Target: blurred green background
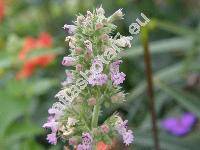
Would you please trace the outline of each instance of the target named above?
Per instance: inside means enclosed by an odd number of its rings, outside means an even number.
[[[118,27],[118,31],[125,35],[129,35],[128,28],[131,23],[135,22],[136,17],[137,19],[142,11],[151,21],[148,26],[150,30],[149,37],[155,90],[156,110],[158,118],[159,134],[161,149],[166,150],[199,150],[200,132],[200,124],[197,122],[190,133],[182,137],[178,137],[168,134],[160,125],[160,121],[169,116],[176,116],[180,115],[184,112],[192,112],[198,117],[200,117],[200,13],[200,0],[95,0],[0,0],[0,150],[40,150],[47,149],[56,150],[63,149],[63,143],[61,142],[56,146],[49,145],[46,140],[46,131],[41,126],[45,122],[48,115],[47,111],[54,101],[54,96],[60,88],[60,82],[65,79],[64,67],[61,66],[62,57],[67,53],[68,46],[64,41],[66,35],[61,27],[66,23],[71,24],[77,14],[86,12],[87,9],[91,10],[102,4],[106,12],[106,17],[110,15],[119,8],[123,8],[125,15],[124,20],[117,22]],[[124,52],[122,69],[126,74],[126,81],[123,85],[124,90],[129,93],[126,104],[105,112],[102,119],[116,111],[125,116],[129,121],[129,126],[132,127],[135,134],[135,143],[128,149],[139,150],[153,150],[153,142],[151,132],[151,125],[150,114],[148,108],[148,97],[146,93],[146,81],[144,64],[143,59],[143,50],[140,39],[141,34],[133,36],[132,47]],[[25,55],[26,59],[21,58],[20,55]]]

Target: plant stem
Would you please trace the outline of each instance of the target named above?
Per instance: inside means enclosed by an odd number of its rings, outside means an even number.
[[[159,146],[158,132],[156,122],[156,114],[154,101],[154,97],[153,82],[152,72],[151,63],[151,59],[149,50],[148,37],[148,29],[146,28],[144,28],[142,29],[141,38],[144,48],[144,60],[146,69],[147,81],[148,92],[149,100],[149,107],[151,115],[152,121],[152,129],[154,141],[155,146],[155,150],[159,150],[160,149]]]
[[[92,128],[96,128],[98,124],[98,121],[100,109],[100,104],[97,103],[94,107],[93,111],[92,120],[92,125],[91,123]]]

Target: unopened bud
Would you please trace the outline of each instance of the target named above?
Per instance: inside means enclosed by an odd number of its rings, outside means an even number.
[[[79,72],[83,70],[83,66],[81,64],[77,64],[76,66],[76,70]]]
[[[93,106],[96,104],[96,100],[93,96],[92,98],[89,98],[88,101],[88,105]]]
[[[102,23],[98,23],[95,25],[95,29],[98,30],[102,28],[103,28],[103,24]]]
[[[101,125],[101,132],[104,133],[108,133],[109,131],[109,126],[105,124]]]
[[[124,14],[122,13],[122,9],[120,9],[117,11],[112,15],[108,18],[108,22],[114,22],[112,21],[123,19]]]
[[[82,49],[83,48],[77,47],[76,46],[75,51],[78,55],[79,54],[81,53]]]
[[[124,93],[120,92],[116,94],[111,97],[111,98],[112,103],[122,103],[120,102],[124,101],[125,97]]]
[[[77,145],[78,143],[78,142],[77,138],[73,137],[69,139],[69,145]]]
[[[101,5],[100,7],[96,9],[97,15],[101,16],[105,14],[105,12],[103,8],[102,7]]]
[[[102,36],[101,34],[101,40],[104,42],[109,40],[109,36],[107,34],[103,34]]]

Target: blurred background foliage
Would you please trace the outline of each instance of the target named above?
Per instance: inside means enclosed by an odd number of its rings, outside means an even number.
[[[47,110],[52,104],[54,100],[54,96],[60,88],[60,82],[65,79],[64,67],[61,67],[60,63],[68,48],[64,40],[66,36],[61,27],[66,23],[71,24],[76,14],[83,13],[89,9],[91,10],[102,4],[106,11],[106,15],[111,15],[116,9],[123,8],[125,15],[124,20],[116,23],[119,25],[118,31],[125,35],[129,35],[128,28],[142,12],[150,18],[151,22],[147,25],[150,31],[149,35],[153,69],[156,105],[156,111],[158,116],[159,134],[161,149],[166,150],[198,150],[200,138],[200,124],[197,122],[191,132],[183,137],[179,137],[173,136],[163,130],[160,121],[169,116],[177,116],[185,112],[192,112],[198,117],[200,117],[200,15],[200,0],[101,0],[103,1],[93,0],[0,0],[0,150],[26,150],[63,149],[62,142],[55,146],[50,146],[45,139],[46,131],[41,128],[47,116]],[[145,70],[143,60],[143,49],[140,40],[141,33],[133,36],[133,45],[131,49],[126,50],[123,54],[123,62],[122,70],[126,73],[127,77],[126,81],[123,87],[129,94],[127,98],[127,103],[114,108],[104,113],[101,118],[103,120],[112,113],[117,111],[128,118],[130,125],[135,133],[135,143],[130,149],[142,150],[149,149],[153,149],[153,142],[151,132],[151,127],[150,114],[148,108],[148,99],[146,92]],[[21,59],[19,55],[25,51],[26,59]],[[40,37],[41,33],[49,34],[47,37]],[[16,76],[20,74],[20,79]]]

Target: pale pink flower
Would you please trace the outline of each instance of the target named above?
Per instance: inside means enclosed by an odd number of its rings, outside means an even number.
[[[92,150],[92,146],[91,145],[79,144],[77,148],[77,150]]]
[[[114,62],[110,65],[111,80],[112,80],[114,85],[118,85],[122,83],[123,83],[124,79],[125,81],[125,76],[126,76],[123,72],[119,72],[119,65],[123,62],[120,60],[118,60]]]
[[[48,142],[54,145],[58,144],[57,143],[57,140],[56,133],[53,132],[53,133],[47,135],[47,138]]]
[[[100,85],[101,86],[107,82],[108,78],[106,74],[98,73],[100,74],[91,74],[88,79],[89,84],[93,85],[92,86],[96,85]]]
[[[122,136],[123,140],[123,141],[126,145],[127,146],[132,143],[133,143],[134,139],[133,132],[131,130],[127,130],[128,124],[127,126],[128,120],[122,121],[121,119],[117,121],[115,127],[118,133]]]
[[[69,57],[68,56],[64,57],[62,61],[62,65],[67,66],[71,66],[75,65],[75,59],[73,57]]]
[[[63,27],[63,29],[71,35],[73,35],[74,34],[76,30],[76,26],[74,25],[67,25],[66,23]]]
[[[119,71],[119,67],[122,62],[122,60],[118,60],[116,61],[111,64],[110,65],[110,72],[115,74],[116,73],[120,72]]]
[[[91,67],[90,68],[90,72],[93,74],[98,74],[102,72],[103,70],[103,65],[102,61],[98,59],[94,59]]]
[[[118,85],[122,83],[123,83],[124,79],[125,81],[125,77],[126,75],[122,72],[118,73],[115,73],[117,74],[111,73],[111,80],[112,80],[114,85]]]
[[[133,144],[134,139],[133,132],[130,130],[126,131],[128,132],[123,133],[122,137],[123,135],[123,141],[126,146],[129,146],[132,142]]]
[[[53,131],[51,132],[57,132],[58,128],[58,122],[56,122],[54,117],[50,116],[52,117],[49,117],[47,123],[46,122],[43,126],[43,128],[49,128]]]

